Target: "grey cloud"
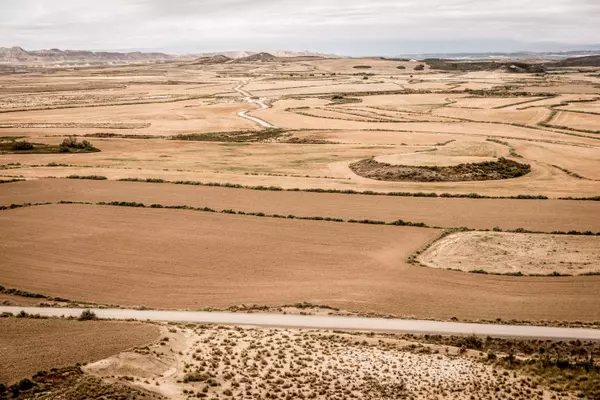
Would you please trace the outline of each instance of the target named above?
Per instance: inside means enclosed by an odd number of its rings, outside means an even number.
[[[77,0],[0,0],[0,46],[18,45],[30,49],[47,47],[112,49],[137,48],[186,49],[192,51],[215,50],[218,46],[229,49],[300,48],[345,52],[352,52],[352,42],[358,50],[365,42],[364,48],[401,52],[406,43],[421,43],[426,46],[436,43],[443,45],[449,41],[466,44],[487,39],[491,45],[545,42],[561,42],[577,44],[594,43],[600,38],[600,2],[596,0],[510,0],[498,1],[476,0],[304,0],[300,2],[296,0],[107,0],[99,1]]]

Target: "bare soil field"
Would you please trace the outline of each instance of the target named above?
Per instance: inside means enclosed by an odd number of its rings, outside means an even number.
[[[425,266],[436,268],[458,269],[464,271],[484,271],[489,273],[506,274],[521,273],[527,275],[533,275],[537,274],[546,275],[555,273],[573,275],[600,273],[600,241],[597,237],[583,236],[571,236],[492,232],[460,232],[448,236],[436,242],[417,258]]]
[[[245,304],[285,305],[304,301],[353,311],[416,316],[423,318],[458,318],[481,319],[510,318],[529,320],[598,320],[600,277],[543,277],[529,278],[474,275],[412,266],[405,262],[408,256],[435,238],[440,231],[433,229],[278,219],[177,210],[162,210],[121,207],[77,205],[49,205],[7,211],[0,214],[0,224],[6,228],[0,234],[4,265],[0,279],[6,286],[77,300],[135,306],[194,309]],[[65,246],[66,252],[55,251]],[[463,287],[459,296],[456,287]]]
[[[467,227],[473,229],[491,229],[496,226],[506,230],[522,228],[533,231],[598,231],[600,226],[600,202],[590,201],[535,200],[499,199],[433,198],[357,195],[325,193],[269,191],[202,186],[67,179],[41,179],[0,185],[0,205],[67,201],[84,202],[101,202],[122,201],[171,206],[186,205],[196,207],[208,207],[218,210],[230,209],[238,211],[309,217],[315,216],[360,220],[364,219],[389,222],[401,219],[413,222],[423,222],[430,226],[440,226],[450,228]]]
[[[60,319],[0,318],[0,357],[3,365],[0,371],[0,383],[8,385],[20,379],[29,377],[39,371],[96,361],[137,346],[143,346],[158,340],[160,328],[149,324],[122,322],[65,320]]]

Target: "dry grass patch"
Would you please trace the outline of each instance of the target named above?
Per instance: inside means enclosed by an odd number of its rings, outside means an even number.
[[[559,274],[578,275],[594,273],[600,273],[600,238],[592,236],[579,236],[492,232],[461,232],[447,236],[430,246],[418,259],[424,265],[435,268],[443,268],[503,274],[513,274],[536,275]]]

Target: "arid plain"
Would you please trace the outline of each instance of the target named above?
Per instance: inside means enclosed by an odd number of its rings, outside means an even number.
[[[370,315],[426,319],[598,326],[600,319],[600,80],[598,67],[550,68],[541,74],[500,68],[475,71],[440,68],[438,63],[376,58],[328,59],[313,57],[278,58],[261,55],[246,60],[200,59],[196,61],[92,68],[31,68],[22,73],[0,75],[0,300],[5,305],[74,304],[180,310],[225,309],[259,309]],[[472,384],[482,377],[504,387],[519,382],[516,375],[501,379],[491,367],[461,358],[487,356],[439,347],[419,353],[398,350],[414,342],[388,338],[407,363],[423,365],[423,357],[437,364],[431,368],[453,371],[443,378],[428,375],[429,388],[405,386],[408,377],[389,374],[391,350],[380,342],[351,346],[341,354],[336,344],[347,336],[323,339],[325,333],[180,327],[167,333],[171,341],[162,345],[186,354],[160,363],[159,373],[140,368],[90,367],[86,372],[100,377],[133,376],[142,398],[148,389],[172,398],[227,396],[224,387],[247,378],[241,365],[217,368],[184,393],[183,375],[191,373],[193,360],[210,358],[196,345],[240,336],[233,353],[244,352],[250,336],[259,348],[273,339],[301,342],[321,358],[343,372],[337,385],[345,386],[344,364],[361,357],[371,358],[373,373],[385,376],[386,386],[374,385],[366,374],[355,390],[332,397],[328,390],[309,392],[294,384],[308,398],[436,398],[456,388],[458,398],[485,398],[493,388]],[[240,398],[263,398],[270,388],[236,384],[226,391]],[[133,346],[152,341],[153,331],[130,325]],[[281,397],[289,396],[294,379],[282,372],[281,385],[287,385]],[[108,356],[102,352],[65,360],[83,362]],[[562,395],[554,388],[533,393],[538,399]],[[250,356],[278,364],[260,351]],[[101,329],[116,337],[110,324]],[[176,373],[162,374],[177,363]],[[209,378],[225,386],[212,388]]]

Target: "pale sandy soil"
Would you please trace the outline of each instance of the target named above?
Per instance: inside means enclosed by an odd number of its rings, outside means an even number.
[[[564,110],[580,111],[583,112],[596,113],[596,114],[600,113],[600,100],[596,100],[595,102],[583,103],[573,103],[566,106],[562,106],[557,109]]]
[[[541,97],[503,97],[499,98],[473,97],[464,97],[459,99],[447,108],[469,108],[492,109],[498,107],[506,107],[514,104],[523,102],[544,99]]]
[[[513,123],[531,125],[535,126],[535,124],[546,119],[551,112],[544,108],[532,108],[518,111],[509,109],[487,109],[483,110],[475,109],[464,109],[458,108],[446,107],[432,111],[434,115],[464,119],[465,120],[504,123],[508,122]]]
[[[556,115],[549,123],[554,126],[566,126],[574,129],[585,130],[600,131],[600,115],[587,114],[581,113],[560,111]]]
[[[134,123],[150,123],[150,128],[128,130],[126,132],[103,129],[94,131],[105,132],[153,135],[165,135],[169,134],[236,130],[255,128],[254,124],[236,116],[237,112],[242,111],[248,108],[247,104],[241,102],[228,104],[224,103],[212,105],[204,105],[202,100],[188,100],[174,103],[160,103],[116,106],[103,106],[93,107],[6,113],[2,114],[2,123],[101,123],[105,122]],[[29,129],[25,130],[29,134],[45,132],[43,129]],[[70,130],[63,130],[63,135],[69,134]],[[16,128],[6,129],[10,134]],[[0,130],[0,134],[4,134],[4,130]],[[24,130],[16,130],[22,134]]]
[[[11,384],[20,379],[29,377],[39,371],[94,361],[108,357],[136,346],[143,346],[159,339],[159,328],[149,324],[122,322],[62,320],[58,319],[0,318],[0,357],[2,364],[0,371],[0,383]]]
[[[121,201],[133,201],[146,204],[183,205],[198,207],[208,207],[219,210],[230,209],[248,212],[262,212],[272,214],[304,216],[318,216],[358,220],[367,219],[391,222],[400,219],[413,222],[423,222],[430,226],[457,227],[464,226],[475,229],[491,229],[496,226],[505,229],[525,229],[545,232],[578,230],[576,231],[597,230],[600,225],[600,203],[591,201],[531,200],[494,199],[426,198],[385,196],[351,195],[328,193],[265,191],[216,187],[128,182],[94,181],[90,180],[42,179],[0,185],[0,205],[68,201],[100,202]]]
[[[502,148],[491,142],[459,141],[461,142],[452,142],[442,146],[436,147],[435,150],[431,149],[412,153],[387,155],[375,157],[375,161],[396,165],[425,166],[451,166],[463,163],[476,163],[490,161],[494,161],[499,157],[508,155],[508,150],[506,147]]]
[[[451,346],[427,345],[396,338],[362,334],[351,334],[290,329],[235,328],[224,326],[192,326],[183,328],[170,327],[160,344],[132,352],[126,352],[86,366],[84,371],[110,381],[117,381],[124,376],[134,377],[132,386],[153,391],[172,399],[195,399],[199,393],[210,398],[222,397],[240,399],[264,398],[275,392],[280,397],[288,396],[321,399],[406,399],[421,400],[451,396],[455,399],[519,398],[520,394],[527,391],[533,395],[528,377],[495,368],[481,361],[487,355],[473,350],[459,356],[459,349]],[[549,399],[557,393],[539,385],[534,391],[537,399]]]
[[[600,169],[596,167],[600,164],[600,150],[596,147],[584,147],[555,144],[509,141],[519,155],[520,153],[524,158],[557,166],[567,170],[578,174],[586,179],[600,180]]]
[[[562,274],[577,275],[588,273],[600,272],[600,238],[595,236],[574,236],[492,232],[463,232],[450,235],[436,242],[417,258],[424,265],[435,268],[446,268],[459,269],[465,271],[481,270],[493,273],[513,273],[520,272],[527,275],[536,274],[551,274],[555,272]]]
[[[163,308],[185,308],[224,307],[243,304],[282,305],[305,301],[355,311],[439,318],[452,317],[478,319],[511,318],[529,320],[598,320],[600,277],[532,278],[485,276],[411,266],[404,261],[410,254],[435,238],[440,231],[432,229],[277,219],[176,210],[137,209],[121,207],[74,205],[54,205],[12,210],[0,213],[0,224],[7,228],[0,232],[0,244],[6,267],[0,272],[0,279],[6,286],[83,301]]]

